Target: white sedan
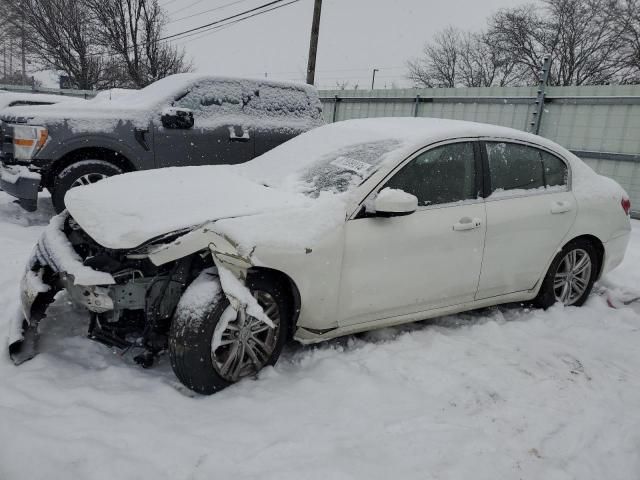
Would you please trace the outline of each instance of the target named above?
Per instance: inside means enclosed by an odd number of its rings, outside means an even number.
[[[127,174],[67,193],[67,211],[54,219],[37,246],[22,283],[23,317],[19,319],[24,339],[13,344],[10,350],[17,364],[33,356],[38,322],[46,316],[46,307],[61,288],[71,300],[87,310],[90,337],[114,347],[139,349],[138,361],[148,367],[159,353],[168,349],[175,374],[186,386],[200,393],[212,393],[275,363],[289,337],[305,343],[508,302],[530,302],[545,309],[557,301],[571,307],[584,304],[596,279],[622,262],[630,234],[629,199],[618,183],[596,174],[572,153],[547,139],[507,128],[459,121],[397,118],[347,121],[321,127],[304,134],[243,165],[175,168]]]

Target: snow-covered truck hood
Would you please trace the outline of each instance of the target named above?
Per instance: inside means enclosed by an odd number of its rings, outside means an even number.
[[[144,126],[148,124],[151,115],[149,110],[136,106],[125,106],[118,102],[92,102],[69,102],[53,105],[31,106],[19,106],[6,108],[0,111],[0,117],[3,121],[49,126],[67,122],[74,131],[109,131],[116,127],[119,122],[133,122],[137,125]]]
[[[214,166],[178,167],[130,173],[110,178],[95,184],[70,190],[64,198],[67,210],[84,231],[100,244],[110,249],[131,249],[167,233],[199,225],[219,219],[245,216],[294,209],[312,204],[314,200],[303,195],[263,186],[237,174],[232,166]]]

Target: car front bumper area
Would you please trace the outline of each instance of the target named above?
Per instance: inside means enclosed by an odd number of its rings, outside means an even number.
[[[28,169],[25,165],[7,165],[0,162],[0,189],[12,196],[16,197],[20,206],[28,211],[35,211],[37,208],[37,199],[41,181],[41,175]]]
[[[115,283],[112,276],[106,273],[94,271],[83,265],[78,255],[59,228],[66,217],[59,216],[54,218],[34,249],[20,284],[21,317],[15,320],[21,323],[21,338],[9,345],[9,352],[14,363],[19,364],[34,357],[37,352],[38,324],[45,316],[47,308],[60,290],[66,290],[71,300],[76,304],[94,313],[104,313],[114,308],[110,285]],[[100,283],[95,285],[83,285],[78,283]]]

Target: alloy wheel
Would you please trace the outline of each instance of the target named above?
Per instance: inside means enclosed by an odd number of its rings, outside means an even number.
[[[104,179],[107,178],[107,175],[100,173],[89,173],[79,177],[72,183],[70,188],[74,188],[79,186],[83,186],[92,184]]]
[[[268,292],[256,291],[252,294],[276,327],[272,328],[261,320],[246,314],[245,310],[238,312],[236,319],[230,322],[222,334],[220,343],[214,351],[212,343],[212,355],[213,365],[217,373],[227,381],[235,382],[244,377],[254,375],[268,363],[277,345],[280,325],[280,310],[277,302]]]
[[[579,300],[588,288],[590,282],[592,270],[592,263],[591,258],[585,250],[581,249],[573,249],[566,253],[558,265],[554,280],[553,288],[556,300],[568,306]]]

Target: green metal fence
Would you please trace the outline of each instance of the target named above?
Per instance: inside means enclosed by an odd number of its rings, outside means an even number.
[[[537,87],[502,87],[480,88],[334,91],[320,91],[326,121],[331,122],[356,118],[406,116],[458,119],[495,124],[530,131],[534,115],[540,115],[540,134],[561,144],[575,153],[599,173],[615,179],[625,188],[631,197],[634,216],[640,216],[640,85],[621,86],[546,87],[543,103],[538,103]]]
[[[58,95],[78,97],[85,98],[85,99],[92,98],[97,94],[97,91],[93,90],[66,89],[62,89],[43,87],[39,87],[27,85],[0,84],[0,90],[4,90],[12,92],[35,93],[40,93]]]
[[[540,134],[561,144],[574,152],[599,173],[613,178],[623,186],[631,197],[634,216],[640,216],[640,85],[611,86],[545,87],[543,103],[539,102],[538,87],[510,87],[377,90],[324,90],[319,93],[324,106],[325,121],[330,122],[356,118],[406,116],[446,118],[490,123],[530,131],[533,118],[540,114]],[[89,98],[95,95],[95,90],[64,90],[0,85],[0,89],[68,95]]]

